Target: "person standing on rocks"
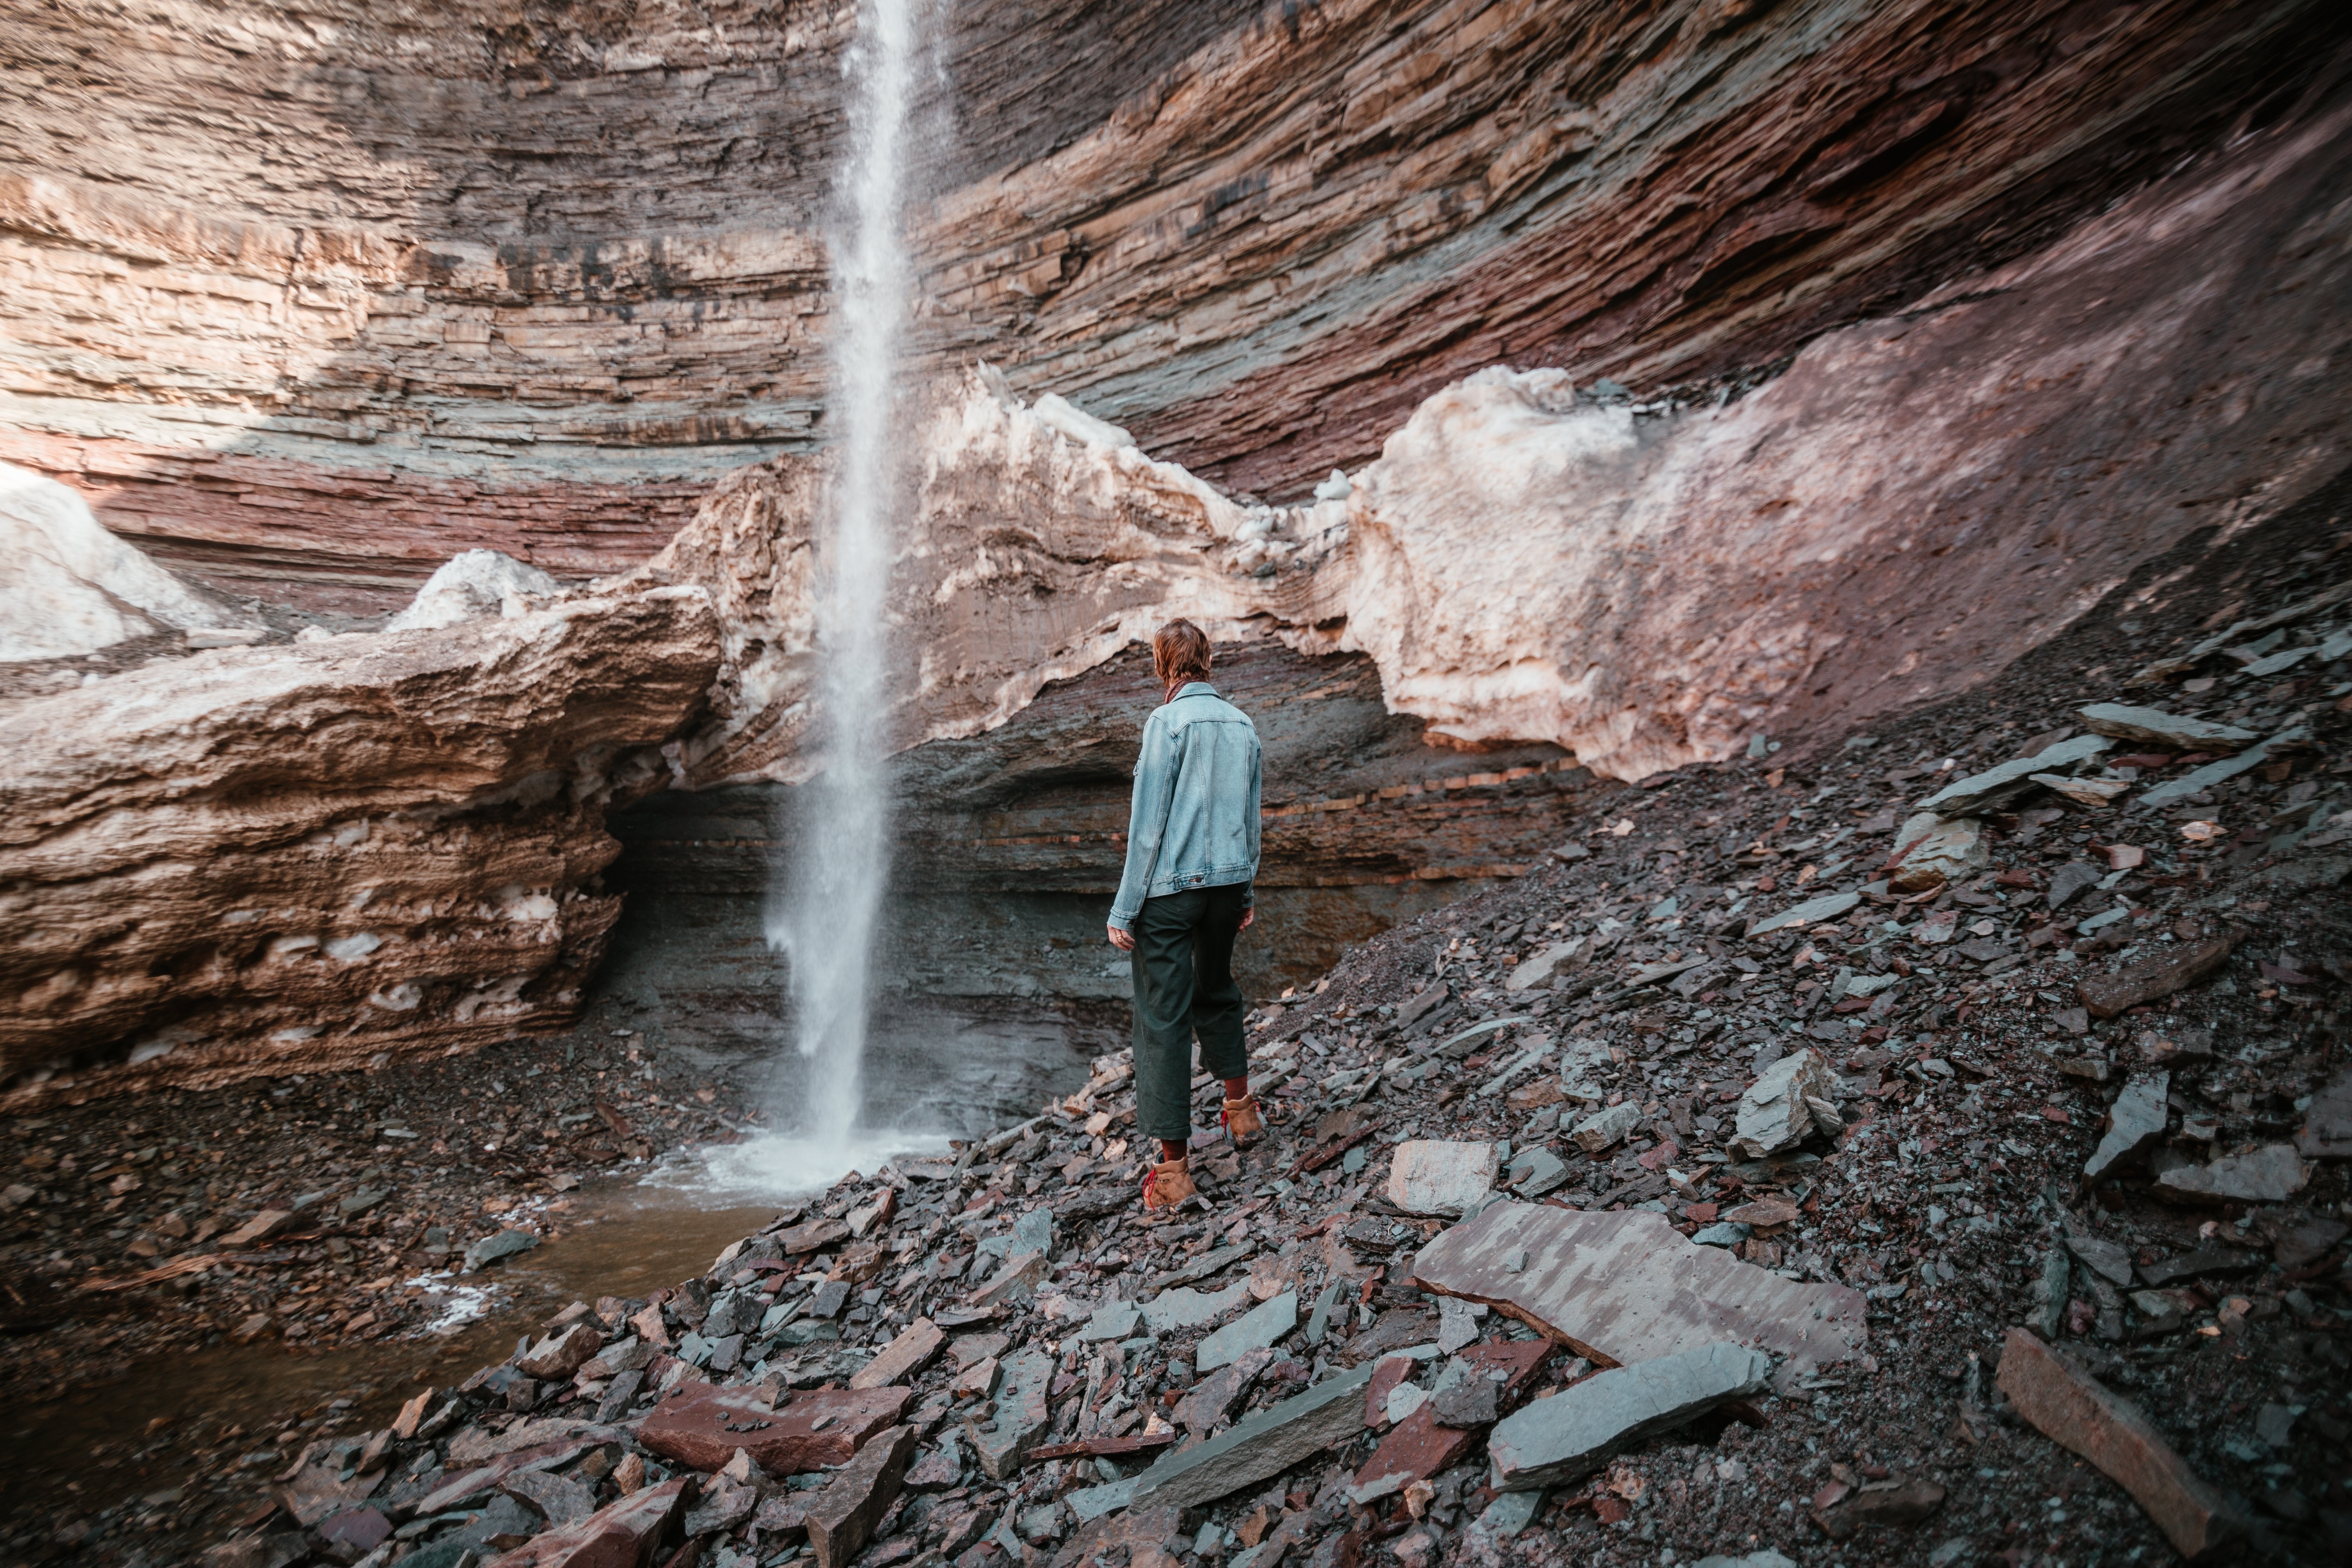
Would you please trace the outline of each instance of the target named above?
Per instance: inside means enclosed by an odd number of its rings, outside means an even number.
[[[1202,1066],[1223,1081],[1223,1123],[1237,1144],[1262,1134],[1264,1120],[1248,1089],[1242,994],[1230,968],[1234,940],[1254,922],[1254,880],[1260,850],[1261,747],[1252,721],[1207,683],[1212,654],[1206,636],[1188,619],[1159,627],[1152,641],[1154,668],[1164,700],[1145,723],[1135,774],[1124,873],[1107,926],[1110,943],[1130,954],[1134,997],[1133,1045],[1139,1135],[1159,1140],[1162,1158],[1143,1178],[1145,1209],[1171,1209],[1197,1192],[1188,1170],[1192,1040],[1197,1033]]]

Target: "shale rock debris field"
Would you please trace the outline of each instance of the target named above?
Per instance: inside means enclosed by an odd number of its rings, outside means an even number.
[[[18,1517],[14,1552],[116,1562],[458,1563],[1209,1563],[2094,1562],[2258,1550],[2291,1561],[2339,1561],[2352,1541],[2345,1334],[2352,1079],[2339,1047],[2352,841],[2352,584],[2330,586],[2311,552],[2276,570],[2077,631],[1973,694],[1832,744],[1682,769],[1604,795],[1540,870],[1364,942],[1321,980],[1251,1015],[1254,1066],[1272,1131],[1250,1149],[1195,1137],[1202,1200],[1159,1222],[1139,1214],[1130,1061],[1115,1052],[1033,1118],[933,1158],[904,1158],[787,1208],[669,1289],[573,1301],[469,1377],[425,1379],[385,1426],[294,1426],[266,1456],[221,1448],[175,1488],[105,1508]],[[187,1288],[219,1324],[273,1243],[341,1272],[425,1215],[414,1194],[367,1204],[376,1173],[337,1166],[289,1205],[258,1183],[196,1203],[183,1149],[69,1173],[48,1122],[16,1124],[9,1222],[43,1246],[122,1215],[91,1271],[122,1304]],[[684,1097],[595,1101],[589,1154],[627,1154],[648,1110],[670,1135],[727,1132]],[[479,1214],[434,1240],[484,1268],[516,1228]],[[286,1311],[269,1332],[352,1336],[376,1325]],[[175,1207],[140,1207],[145,1187],[174,1180]],[[616,1039],[606,1074],[650,1070]]]

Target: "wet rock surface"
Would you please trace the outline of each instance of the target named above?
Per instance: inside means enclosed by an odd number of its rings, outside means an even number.
[[[1137,1559],[1656,1563],[1661,1558],[1966,1563],[2169,1551],[2169,1522],[2067,1442],[2025,1381],[2039,1345],[2063,1348],[2070,1372],[2136,1404],[2168,1451],[2287,1562],[2342,1554],[2346,1167],[2316,1147],[2303,1185],[2277,1200],[2186,1192],[2165,1176],[2332,1134],[2347,913],[2333,836],[2352,735],[2335,706],[2352,665],[2309,659],[2278,682],[2193,664],[2135,701],[2275,734],[2291,713],[2309,741],[2170,806],[2139,808],[2146,784],[2203,765],[2171,755],[2102,752],[2091,767],[2133,787],[2096,807],[2043,785],[1986,808],[1984,867],[1908,896],[1880,886],[1901,821],[1941,784],[2057,745],[2047,734],[2222,609],[2267,616],[2319,592],[2305,563],[2252,554],[2239,575],[2163,593],[1970,697],[1862,737],[1683,772],[1606,796],[1574,825],[1578,854],[1361,945],[1328,976],[1252,1014],[1253,1068],[1271,1134],[1246,1152],[1204,1136],[1192,1160],[1203,1198],[1162,1220],[1140,1216],[1129,1064],[1108,1052],[1084,1089],[945,1157],[902,1160],[784,1209],[688,1280],[569,1308],[472,1377],[435,1377],[412,1425],[308,1436],[223,1479],[215,1503],[173,1526],[168,1501],[47,1513],[17,1530],[26,1554],[125,1562],[173,1539],[289,1563],[390,1524],[380,1562],[455,1563],[465,1551],[527,1551],[654,1487],[680,1485],[648,1554],[762,1561],[871,1528],[861,1562],[1024,1560],[1121,1549]],[[1776,1332],[1836,1324],[1846,1355],[1741,1343],[1770,1373],[1720,1382],[1685,1424],[1628,1443],[1529,1502],[1497,1495],[1478,1376],[1492,1379],[1497,1426],[1660,1359],[1601,1370],[1564,1321],[1580,1291],[1536,1238],[1500,1236],[1514,1214],[1659,1232],[1664,1258],[1700,1254],[1772,1281]],[[909,1447],[844,1469],[778,1475],[715,1440],[692,1466],[645,1441],[663,1401],[724,1387],[745,1441],[837,1395],[895,1345]],[[1491,1144],[1498,1197],[1465,1215],[1403,1213],[1386,1196],[1397,1150],[1412,1141]],[[1748,1090],[1809,1052],[1828,1070],[1793,1141],[1757,1157],[1734,1145]],[[2109,1019],[2082,1005],[2083,978],[2228,936],[2219,965]],[[2086,1181],[2111,1104],[2153,1058],[2142,1039],[2168,1042],[2160,1130]],[[1203,1389],[1202,1344],[1262,1311],[1240,1352],[1255,1373]],[[1473,1300],[1416,1285],[1492,1230]],[[1515,993],[1507,983],[1528,955],[1582,938],[1587,956]],[[1590,1113],[1632,1105],[1634,1124],[1594,1152],[1572,1135]],[[2289,626],[2317,654],[2348,620],[2324,605]],[[567,1379],[520,1366],[585,1344],[600,1345]],[[1559,1163],[1559,1184],[1529,1198],[1533,1148]],[[2097,873],[2053,908],[2051,883],[2074,864]],[[1827,896],[1833,911],[1761,930],[1774,915]],[[1195,1084],[1195,1121],[1213,1127],[1218,1084]]]

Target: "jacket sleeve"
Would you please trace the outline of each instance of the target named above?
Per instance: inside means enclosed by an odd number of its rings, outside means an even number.
[[[1134,780],[1124,870],[1108,923],[1122,930],[1129,929],[1147,896],[1171,806],[1178,767],[1178,741],[1157,710],[1145,724]]]
[[[1252,879],[1244,887],[1244,909],[1255,909],[1255,877],[1261,856],[1262,810],[1262,748],[1256,743],[1254,724],[1252,730],[1253,741],[1248,794],[1246,826]]]

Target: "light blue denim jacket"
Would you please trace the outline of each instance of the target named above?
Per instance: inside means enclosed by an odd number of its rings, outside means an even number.
[[[1108,923],[1128,930],[1146,899],[1197,889],[1254,882],[1260,848],[1261,748],[1250,718],[1220,698],[1207,682],[1191,681],[1152,713],[1145,724],[1135,776],[1124,872]]]

